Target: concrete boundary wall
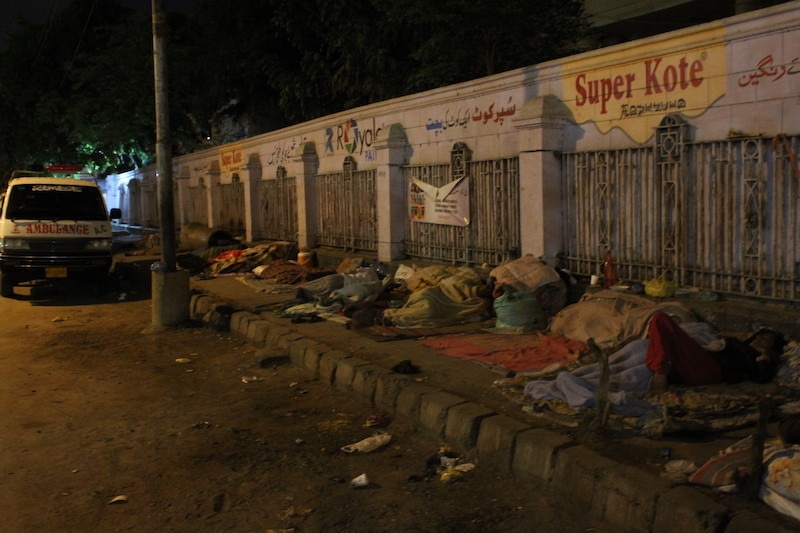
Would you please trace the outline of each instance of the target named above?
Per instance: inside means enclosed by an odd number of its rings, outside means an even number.
[[[297,177],[298,245],[314,247],[317,225],[314,177],[320,173],[341,172],[347,158],[363,170],[376,170],[378,258],[385,261],[401,258],[409,190],[399,169],[404,166],[448,163],[455,144],[467,145],[474,161],[519,158],[519,196],[524,216],[520,222],[521,254],[529,253],[555,264],[561,248],[561,170],[559,154],[568,151],[602,150],[651,145],[655,128],[669,115],[678,114],[689,123],[696,141],[720,140],[732,135],[759,135],[773,137],[798,133],[800,74],[800,2],[790,2],[714,22],[597,50],[472,81],[357,108],[254,137],[174,158],[177,223],[200,222],[214,228],[228,209],[222,206],[218,187],[238,180],[242,183],[246,240],[258,234],[257,182],[283,175]],[[121,207],[129,224],[158,224],[154,217],[155,168],[108,177],[105,188],[109,206]],[[205,213],[206,220],[186,220],[186,213]],[[197,187],[206,190],[205,205],[198,206]]]
[[[671,486],[665,480],[630,466],[618,464],[561,434],[550,430],[531,427],[522,422],[472,403],[450,393],[423,384],[309,338],[280,323],[277,318],[246,311],[231,311],[229,303],[201,293],[191,296],[190,317],[218,329],[227,322],[232,332],[245,338],[250,344],[268,349],[271,357],[277,357],[305,370],[313,377],[344,391],[357,394],[376,407],[411,424],[416,430],[447,442],[463,453],[476,457],[479,462],[530,486],[532,490],[548,490],[586,503],[588,513],[596,520],[630,532],[679,533],[699,532],[738,533],[757,531],[785,532],[789,530],[749,512],[726,507],[691,486]]]

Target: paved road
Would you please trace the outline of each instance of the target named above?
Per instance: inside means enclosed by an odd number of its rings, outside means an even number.
[[[275,353],[259,353],[240,339],[202,328],[177,328],[147,333],[151,315],[149,299],[114,293],[95,298],[82,286],[63,286],[58,290],[43,290],[14,299],[0,299],[4,333],[0,337],[0,450],[0,504],[3,532],[73,531],[245,531],[603,531],[602,524],[587,524],[585,513],[573,502],[496,474],[480,465],[447,484],[430,466],[441,444],[412,431],[403,420],[393,420],[384,428],[364,427],[370,415],[378,415],[363,400],[310,379]],[[379,428],[393,436],[389,444],[369,454],[346,454],[339,449],[369,436]],[[365,489],[352,489],[349,480],[365,472],[371,482]]]

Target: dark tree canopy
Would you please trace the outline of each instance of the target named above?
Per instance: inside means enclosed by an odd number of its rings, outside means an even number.
[[[370,103],[461,82],[567,55],[586,29],[580,0],[437,0],[364,0],[358,3],[335,0],[199,0],[190,11],[170,14],[168,47],[171,129],[176,154],[229,142]],[[81,163],[100,174],[131,169],[152,161],[155,142],[151,13],[126,9],[120,0],[71,0],[42,24],[19,20],[0,51],[0,119],[6,126],[0,133],[0,180],[14,169],[54,163]]]

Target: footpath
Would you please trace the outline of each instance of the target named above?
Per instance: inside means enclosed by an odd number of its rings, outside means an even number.
[[[756,431],[754,427],[703,435],[669,435],[656,439],[640,436],[593,433],[586,428],[569,428],[528,413],[504,396],[493,384],[503,376],[481,364],[444,356],[412,339],[377,342],[335,321],[296,323],[275,313],[275,309],[294,300],[295,295],[262,293],[233,276],[220,276],[209,279],[191,278],[190,318],[214,329],[240,335],[260,350],[259,356],[268,367],[270,357],[286,358],[313,377],[339,389],[361,396],[385,416],[411,424],[419,431],[441,440],[474,460],[479,466],[493,468],[533,491],[545,490],[586,504],[586,510],[598,525],[597,531],[616,530],[635,532],[706,532],[727,533],[800,531],[800,522],[778,512],[757,499],[670,481],[663,473],[667,459],[685,459],[699,465]],[[798,338],[800,311],[792,307],[740,301],[734,302],[696,302],[692,306],[698,317],[725,331],[753,331],[764,325]],[[396,373],[392,367],[409,360],[421,370],[418,374]],[[778,434],[775,422],[768,427],[769,437]],[[135,261],[145,265],[149,258],[137,257]]]

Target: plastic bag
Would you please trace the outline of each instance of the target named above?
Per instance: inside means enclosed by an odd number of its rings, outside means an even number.
[[[662,298],[674,296],[679,285],[675,282],[665,280],[662,278],[654,278],[644,283],[645,295],[652,297],[657,297]]]
[[[494,300],[494,310],[497,317],[495,327],[499,328],[508,327],[521,328],[533,330],[540,330],[545,328],[547,324],[546,314],[535,294],[527,291],[523,292],[507,291]]]

